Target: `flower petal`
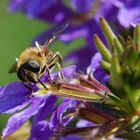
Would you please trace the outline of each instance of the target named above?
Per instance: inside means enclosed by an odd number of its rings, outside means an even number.
[[[80,120],[76,125],[77,127],[81,127],[94,126],[95,124],[86,120]]]
[[[126,2],[124,1],[120,1],[121,5],[118,6],[119,9],[117,19],[118,17],[118,20],[123,27],[128,28],[129,28],[132,23],[139,17],[140,17],[140,2],[139,0],[135,0],[135,2],[132,0],[130,0]],[[129,17],[128,15],[129,12]]]
[[[133,21],[132,21],[131,25],[134,27],[136,27],[136,25],[140,24],[140,17],[137,18]]]
[[[53,127],[54,130],[59,130],[60,124],[64,125],[65,126],[74,118],[70,116],[69,115],[66,119],[63,115],[67,110],[68,108],[70,112],[74,111],[74,108],[75,110],[80,102],[79,101],[66,99],[65,101],[64,99],[64,102],[60,104],[56,111],[55,111],[50,119],[49,123],[51,127]]]
[[[69,20],[74,14],[72,10],[71,10],[66,6],[59,0],[58,0],[53,4],[52,4],[49,8],[45,10],[36,17],[34,18],[37,18],[43,21],[48,22],[55,24],[58,24],[56,25],[64,23],[67,21],[69,21]]]
[[[49,125],[45,120],[50,113],[52,113],[52,112],[54,108],[54,106],[57,100],[57,97],[53,96],[49,96],[46,100],[44,106],[42,106],[42,107],[39,111],[34,118],[33,123],[31,130],[31,134],[29,140],[37,139],[42,140],[49,139],[50,136],[53,136],[53,132]]]
[[[49,114],[51,112],[52,112],[54,104],[55,104],[57,98],[54,96],[50,96],[46,101],[45,105],[44,105],[35,117],[33,125],[31,131],[31,135],[29,139],[30,140],[37,139],[41,140],[50,139],[48,138],[53,137],[56,132],[59,131],[60,127],[60,123],[65,124],[69,122],[70,118],[69,116],[69,119],[64,119],[63,121],[62,116],[63,114],[68,108],[72,110],[72,109],[77,107],[78,101],[70,100],[66,99],[56,110],[53,114],[49,122],[44,121]],[[61,122],[62,121],[64,122]]]
[[[46,100],[44,106],[42,106],[42,107],[39,111],[34,118],[34,123],[38,123],[36,122],[44,120],[46,119],[49,114],[50,116],[50,112],[51,114],[54,108],[54,106],[57,100],[57,97],[55,96],[49,96]]]
[[[75,11],[76,9],[76,12],[80,13],[84,13],[88,12],[93,8],[93,4],[94,0],[82,0],[82,3],[81,0],[71,0],[72,7],[73,7]]]
[[[93,48],[85,47],[84,47],[79,49],[78,50],[73,52],[68,56],[67,56],[66,60],[68,61],[72,61],[75,65],[76,64],[78,70],[81,70],[85,72],[87,68],[88,65],[89,67],[90,61],[91,60],[94,53],[95,52],[91,49]]]
[[[103,84],[104,84],[109,80],[109,76],[107,74],[102,68],[100,64],[100,63],[102,59],[101,54],[100,53],[96,53],[93,57],[91,61],[91,64],[88,66],[87,71],[88,75],[89,73],[93,73],[93,74],[95,78],[96,79],[102,83]]]
[[[29,139],[27,140],[49,140],[49,138],[53,136],[53,132],[49,125],[46,121],[39,121],[38,123],[34,124],[34,126],[31,130],[31,134]]]
[[[126,28],[129,28],[132,22],[136,20],[135,19],[139,16],[140,16],[140,10],[136,8],[134,9],[128,9],[124,8],[119,10],[118,19],[121,24],[122,25]],[[128,15],[129,12],[129,17]]]
[[[66,43],[69,43],[77,39],[83,37],[81,38],[86,38],[88,36],[88,32],[86,28],[86,26],[69,26],[69,27],[66,32],[61,34],[59,37],[60,40]]]
[[[28,0],[10,0],[9,6],[8,7],[8,11],[11,12],[15,12],[19,10],[22,10],[26,4],[27,4]]]
[[[22,82],[17,82],[7,85],[4,86],[0,88],[0,113],[8,111],[8,110],[18,106],[18,105],[22,105],[22,104],[30,99],[31,91],[24,86]]]
[[[27,101],[22,104],[12,108],[11,109],[4,112],[5,113],[6,113],[10,114],[15,113],[27,107],[31,102],[31,100],[29,100]]]
[[[40,109],[44,104],[44,98],[40,97],[33,97],[32,100],[32,102],[30,106],[26,109],[18,113],[17,113],[11,117],[10,118],[8,121],[8,123],[4,130],[3,131],[3,137],[6,137],[11,134],[24,124],[30,117],[36,114],[37,114]]]
[[[113,0],[115,1],[109,0],[101,0],[95,8],[97,8],[97,10],[95,16],[96,20],[98,21],[101,16],[102,16],[107,20],[115,23],[116,22],[117,22],[116,18],[118,11],[118,7],[115,5],[119,4],[118,0]]]
[[[26,8],[25,11],[28,17],[33,18],[40,14],[42,12],[48,9],[55,1],[56,0],[34,0],[36,1],[32,0],[29,0],[25,8]]]
[[[91,61],[91,63],[89,67],[87,69],[88,72],[86,73],[91,73],[95,71],[100,65],[100,61],[102,60],[102,57],[100,53],[96,53],[93,57]]]

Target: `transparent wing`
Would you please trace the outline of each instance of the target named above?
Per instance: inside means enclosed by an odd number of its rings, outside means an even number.
[[[12,73],[16,72],[17,61],[16,63],[15,61],[15,64],[14,62],[10,68],[9,67],[8,73]]]
[[[50,45],[58,36],[60,34],[71,24],[67,23],[61,27],[54,33],[50,39],[48,39],[44,45],[44,47],[47,47],[47,49],[49,45],[50,47]]]

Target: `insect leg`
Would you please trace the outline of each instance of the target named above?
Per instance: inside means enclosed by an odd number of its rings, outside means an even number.
[[[60,69],[60,75],[63,80],[65,80],[64,75],[62,69],[62,67],[60,63],[56,62],[56,66],[57,64],[59,71]]]
[[[54,60],[55,63],[58,67],[60,71],[60,75],[63,80],[64,78],[64,76],[62,71],[63,65],[62,57],[60,53],[58,52],[56,52],[53,56],[48,62],[48,64],[52,63]],[[55,62],[55,60],[56,60],[56,61]]]
[[[48,75],[49,78],[51,83],[56,84],[56,83],[51,76],[51,73],[49,69],[47,69]]]
[[[39,79],[38,80],[38,81],[47,91],[48,89],[44,83]]]

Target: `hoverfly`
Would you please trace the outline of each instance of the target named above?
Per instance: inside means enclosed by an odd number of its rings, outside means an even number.
[[[26,49],[20,54],[19,58],[16,58],[17,63],[16,66],[16,70],[18,78],[26,85],[25,83],[37,83],[37,82],[41,83],[43,87],[48,88],[41,82],[40,78],[45,74],[43,73],[48,72],[48,75],[51,81],[54,82],[50,75],[51,70],[55,65],[59,65],[58,66],[60,70],[60,74],[63,79],[63,75],[61,70],[62,68],[62,57],[60,53],[59,52],[53,53],[53,52],[48,49],[50,48],[48,48],[53,41],[57,38],[58,34],[62,32],[66,29],[69,24],[66,24],[63,28],[57,31],[44,45],[40,45],[37,41],[35,43],[36,47],[31,47]],[[9,73],[11,73],[13,72],[12,68],[10,71],[9,69]]]

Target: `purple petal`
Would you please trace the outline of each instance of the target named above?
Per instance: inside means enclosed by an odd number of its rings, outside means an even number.
[[[96,53],[93,57],[91,61],[91,63],[89,67],[87,69],[88,72],[86,73],[92,73],[100,66],[100,62],[102,59],[102,57],[100,53]]]
[[[59,140],[82,140],[84,139],[80,136],[73,135],[69,135],[69,136],[64,137]]]
[[[31,134],[29,140],[49,140],[49,138],[53,136],[53,132],[49,125],[46,121],[39,121],[38,123],[34,124],[33,128],[31,130]]]
[[[29,0],[26,6],[25,13],[26,11],[27,16],[31,18],[35,17],[41,13],[42,12],[48,9],[56,0],[34,0],[36,1],[32,0]]]
[[[62,70],[65,78],[67,78],[69,80],[73,79],[74,75],[76,71],[76,65],[74,65],[67,67],[63,68],[63,70]]]
[[[60,0],[42,0],[44,1],[39,0],[33,1],[35,0],[11,0],[8,9],[8,11],[13,12],[15,12],[19,10],[23,11],[30,19],[35,18],[37,18],[43,21],[51,22],[52,23],[56,23],[58,24],[63,23],[69,19],[71,16],[72,18],[73,13],[70,9],[65,6]]]
[[[93,4],[94,0],[82,0],[82,3],[81,0],[71,0],[72,7],[73,7],[76,12],[80,13],[84,13],[88,12],[93,8]]]
[[[86,27],[88,32],[88,37],[87,35],[86,42],[87,46],[90,46],[93,50],[95,54],[97,52],[97,48],[96,48],[94,43],[93,40],[93,36],[94,34],[98,34],[98,35],[102,41],[103,41],[106,46],[107,46],[107,45],[106,41],[104,37],[101,29],[98,22],[94,19],[90,20],[87,22],[85,24]]]
[[[118,9],[116,5],[117,4],[119,4],[119,2],[116,2],[119,0],[112,0],[114,1],[110,0],[104,0],[100,1],[100,6],[98,6],[98,11],[96,13],[95,17],[97,21],[98,21],[101,16],[105,17],[105,19],[109,21],[116,22],[116,18],[118,10]]]
[[[135,0],[135,2],[132,0],[129,0],[125,1],[119,1],[120,4],[115,6],[118,6],[119,9],[118,14],[118,18],[117,16],[119,23],[120,21],[120,24],[126,28],[129,28],[132,23],[139,17],[140,17],[140,2],[139,0]],[[128,15],[129,12],[129,17]]]
[[[60,123],[61,125],[62,123],[65,127],[71,120],[72,119],[74,118],[72,117],[68,117],[67,119],[63,119],[64,115],[63,117],[63,112],[64,114],[67,110],[68,109],[71,111],[73,111],[73,109],[76,109],[77,105],[78,107],[79,101],[74,100],[70,100],[68,99],[66,100],[62,103],[61,103],[57,109],[53,114],[49,122],[50,126],[54,127],[52,128],[57,130],[59,130]]]
[[[76,63],[78,69],[79,69],[85,72],[87,67],[89,64],[92,57],[97,51],[97,50],[93,42],[93,36],[94,34],[98,34],[105,44],[106,44],[105,38],[104,38],[100,28],[98,24],[95,20],[90,20],[88,21],[83,25],[79,27],[71,28],[68,29],[66,33],[68,39],[71,39],[66,41],[73,41],[74,37],[73,39],[73,33],[78,32],[78,30],[86,33],[83,34],[83,35],[84,38],[86,43],[86,47],[78,50],[74,52],[71,53],[67,58],[68,60],[72,60],[75,64]],[[79,33],[79,37],[81,37],[83,36],[81,36],[80,35],[80,31]],[[61,37],[60,35],[60,38],[61,39],[64,39],[62,38]],[[65,41],[67,40],[63,40],[61,41]]]
[[[75,125],[78,127],[83,127],[94,126],[95,124],[86,120],[81,120]]]
[[[46,100],[44,105],[39,111],[36,115],[34,119],[34,122],[35,124],[39,121],[45,120],[46,119],[48,115],[51,115],[49,114],[53,111],[55,103],[56,103],[57,99],[57,97],[55,96],[49,96]]]
[[[120,9],[118,15],[118,19],[121,25],[122,25],[126,28],[129,28],[132,22],[136,20],[135,19],[139,16],[140,16],[140,9],[138,8],[133,9],[129,9],[123,8],[124,9]],[[129,17],[128,15],[129,12]]]
[[[53,4],[47,9],[39,14],[36,18],[37,18],[43,21],[53,23],[58,25],[59,24],[64,23],[70,19],[73,15],[73,12],[59,0],[57,1]]]
[[[140,17],[139,17],[135,19],[131,24],[133,27],[136,27],[136,25],[140,24]]]
[[[93,74],[95,78],[96,79],[102,83],[102,84],[106,85],[106,82],[108,82],[110,77],[109,76],[103,69],[101,66],[97,68]]]
[[[22,105],[25,102],[29,100],[30,100],[31,91],[26,88],[23,84],[22,82],[17,82],[7,85],[4,86],[0,88],[0,113],[8,111],[8,110],[18,106],[18,105]]]
[[[54,135],[57,131],[59,132],[61,122],[64,126],[65,125],[70,121],[70,116],[69,119],[63,119],[62,117],[64,112],[68,109],[72,109],[77,107],[78,102],[73,100],[73,101],[66,99],[57,109],[53,114],[48,124],[46,121],[43,121],[43,119],[45,120],[47,116],[48,116],[51,111],[52,113],[53,107],[56,101],[56,97],[52,96],[50,96],[50,98],[46,100],[46,102],[45,104],[38,113],[36,117],[35,115],[35,119],[31,130],[31,135],[29,140],[37,139],[42,140],[49,139],[49,138],[54,136]],[[44,114],[41,114],[42,113]]]
[[[42,107],[39,111],[34,118],[33,123],[31,130],[31,135],[29,139],[31,140],[36,139],[43,140],[47,139],[54,134],[53,133],[53,132],[50,127],[46,121],[44,121],[51,112],[52,114],[52,112],[54,108],[54,106],[57,100],[57,97],[53,96],[49,96],[46,100],[44,106],[42,106]]]
[[[88,36],[88,32],[86,28],[86,26],[70,26],[65,33],[62,33],[59,38],[60,40],[66,43],[70,43],[70,42],[82,37],[82,38],[86,38]]]
[[[96,79],[102,83],[103,84],[104,84],[109,80],[109,76],[107,74],[100,65],[100,63],[102,59],[102,58],[100,53],[96,53],[93,57],[91,61],[91,63],[87,69],[87,72],[88,74],[93,73],[93,74],[95,78]]]
[[[40,109],[44,104],[44,98],[40,97],[33,97],[32,100],[32,102],[30,106],[26,109],[18,113],[17,113],[11,117],[10,118],[8,121],[8,123],[4,130],[3,131],[3,137],[6,137],[11,134],[19,128],[32,116],[36,114],[37,114]]]
[[[9,6],[8,7],[8,11],[11,12],[15,12],[24,8],[24,7],[28,1],[29,0],[10,0]]]
[[[5,113],[6,113],[10,114],[15,113],[25,108],[30,104],[31,100],[29,100],[25,102],[21,105],[19,105],[11,109],[4,112]]]
[[[85,47],[84,47],[77,50],[78,51],[72,52],[69,56],[68,55],[66,59],[69,61],[71,61],[75,64],[76,64],[78,70],[81,70],[85,72],[87,68],[88,65],[89,67],[90,61],[91,60],[94,53],[95,52],[91,49],[93,48]]]
[[[93,36],[94,34],[98,34],[99,36],[106,45],[106,42],[101,30],[101,28],[99,26],[98,22],[93,19],[90,20],[86,21],[82,24],[83,25],[77,26],[71,25],[66,31],[66,32],[61,34],[59,37],[60,40],[66,43],[69,43],[77,39],[82,37],[83,38],[85,39],[87,47],[88,46],[90,47],[95,51],[93,52],[97,51],[97,50],[93,42]]]

